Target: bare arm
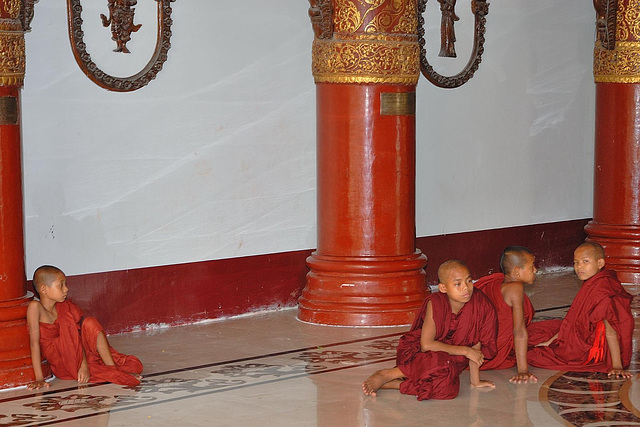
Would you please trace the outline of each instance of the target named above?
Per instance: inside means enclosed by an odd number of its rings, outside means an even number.
[[[421,334],[421,352],[432,351],[442,351],[452,355],[461,355],[466,357],[470,360],[475,361],[480,367],[484,361],[484,357],[479,349],[470,347],[449,345],[435,340],[436,332],[436,327],[433,318],[433,310],[430,300],[427,304],[426,312]]]
[[[31,301],[28,306],[27,311],[27,323],[29,332],[31,359],[34,372],[34,382],[27,385],[27,389],[38,389],[43,387],[48,388],[49,384],[45,382],[42,370],[42,360],[39,339],[39,322],[40,318],[39,305],[39,301]]]
[[[612,362],[612,368],[607,375],[610,377],[619,378],[630,378],[633,376],[630,372],[623,369],[622,364],[619,343],[617,333],[606,319],[604,321],[606,334],[606,338],[610,353]]]
[[[516,357],[517,371],[518,373],[509,380],[513,383],[532,382],[537,382],[537,377],[529,373],[527,359],[527,348],[528,334],[526,328],[526,324],[524,310],[524,291],[522,286],[518,283],[506,288],[503,296],[506,302],[512,309],[514,348]]]
[[[470,383],[471,387],[478,388],[482,388],[486,387],[495,388],[495,385],[492,381],[480,379],[480,365],[471,359],[469,362],[470,378]],[[475,350],[481,351],[481,345],[482,344],[478,343],[471,348]]]

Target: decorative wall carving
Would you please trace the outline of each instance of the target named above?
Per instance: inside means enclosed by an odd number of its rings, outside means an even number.
[[[455,13],[455,8],[456,0],[438,0],[442,16],[441,19],[441,48],[439,54],[440,57],[456,57],[455,46],[456,36],[455,38],[454,22],[459,20],[459,18]]]
[[[108,5],[109,15],[108,17],[103,14],[100,15],[104,27],[111,27],[112,38],[116,43],[116,47],[115,52],[131,53],[127,47],[126,43],[131,40],[131,33],[139,31],[141,24],[135,25],[134,22],[135,8],[131,7],[137,4],[137,0],[108,0]]]
[[[82,30],[82,7],[79,0],[67,0],[69,36],[73,53],[77,63],[88,78],[101,87],[111,91],[124,92],[132,91],[142,88],[155,78],[157,74],[162,68],[164,63],[167,59],[167,53],[171,46],[170,42],[172,21],[171,16],[172,10],[170,5],[174,0],[157,0],[157,40],[154,52],[149,62],[140,72],[128,77],[114,77],[102,71],[92,60],[83,40],[84,34]]]
[[[439,87],[446,88],[456,88],[467,82],[473,76],[481,61],[481,57],[484,51],[484,39],[486,19],[488,12],[489,4],[484,0],[472,0],[471,3],[472,12],[475,16],[474,35],[474,40],[473,49],[469,60],[463,70],[458,74],[451,76],[443,76],[435,71],[426,58],[424,20],[423,15],[426,9],[427,0],[418,0],[418,28],[419,42],[421,50],[420,55],[421,69],[422,73],[430,82]],[[453,19],[445,19],[444,10],[443,13],[441,30],[444,50],[444,55],[441,48],[441,56],[456,56],[452,41],[455,41],[455,35],[453,32]],[[449,0],[446,2],[456,4]]]

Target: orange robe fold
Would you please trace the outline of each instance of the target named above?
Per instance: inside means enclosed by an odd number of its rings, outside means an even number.
[[[97,350],[97,336],[103,329],[96,319],[91,317],[84,318],[81,309],[70,300],[55,304],[58,316],[54,324],[40,323],[40,345],[42,357],[48,361],[55,376],[62,379],[77,380],[82,358],[83,348],[86,357],[90,374],[90,382],[109,382],[124,385],[136,385],[141,382],[128,373],[138,374],[142,372],[143,366],[139,359],[134,356],[122,354],[110,347],[115,366],[109,366],[104,364]]]
[[[470,347],[481,342],[481,350],[485,358],[489,359],[495,356],[496,352],[497,317],[494,307],[482,292],[473,292],[472,297],[457,314],[453,314],[447,295],[443,293],[434,293],[427,297],[409,332],[401,337],[397,350],[397,365],[406,378],[400,385],[400,391],[405,394],[417,395],[418,400],[433,399],[452,399],[459,394],[459,375],[468,365],[468,359],[464,356],[451,355],[441,351],[421,351],[420,340],[428,300],[432,302],[433,317],[436,327],[435,340],[452,345]]]
[[[516,360],[514,345],[512,308],[505,303],[502,293],[502,284],[504,281],[504,273],[496,273],[481,278],[474,283],[474,287],[482,291],[491,301],[496,309],[498,319],[497,352],[496,356],[490,360],[486,360],[480,368],[481,370],[502,369],[506,369],[515,366]],[[528,327],[532,321],[535,311],[533,306],[527,295],[524,295],[523,307],[524,309],[525,325]]]
[[[533,346],[549,339],[558,332],[558,338],[548,346],[531,348],[528,353],[528,360],[531,365],[548,369],[596,372],[606,372],[612,368],[611,358],[606,339],[602,341],[602,322],[606,319],[616,332],[620,350],[623,367],[628,367],[631,358],[634,321],[630,307],[632,296],[624,290],[615,273],[609,270],[602,270],[591,278],[585,281],[575,298],[564,320],[555,320],[535,322],[529,327],[529,345]],[[588,359],[597,352],[602,356],[601,360],[594,362]],[[604,347],[595,349],[594,345]]]

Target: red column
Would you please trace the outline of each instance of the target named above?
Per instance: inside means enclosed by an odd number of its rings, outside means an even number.
[[[636,16],[640,13],[640,3],[634,0],[619,0],[618,7],[614,50],[606,49],[604,40],[597,40],[594,52],[594,74],[596,86],[595,155],[594,186],[594,208],[593,219],[585,228],[590,240],[596,241],[605,247],[608,267],[617,271],[620,281],[640,285],[640,70],[637,66],[640,56],[640,43],[637,38],[638,32]]]
[[[359,1],[333,1],[329,11],[326,3],[310,10],[316,33],[313,49],[313,64],[317,101],[317,188],[318,248],[307,261],[310,271],[299,304],[299,318],[304,321],[332,325],[394,325],[411,323],[426,294],[424,267],[427,259],[415,247],[415,87],[419,74],[419,47],[417,37],[417,8],[414,0],[380,2],[367,8]]]
[[[24,37],[15,1],[1,0],[0,18],[4,20],[0,25],[0,42],[2,57],[0,61],[0,388],[6,388],[25,384],[34,379],[30,356],[29,338],[26,322],[26,307],[33,296],[26,289],[24,250],[20,114],[20,90],[24,77],[25,55]]]

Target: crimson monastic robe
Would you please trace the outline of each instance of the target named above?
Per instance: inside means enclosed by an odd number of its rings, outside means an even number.
[[[481,342],[481,351],[486,359],[494,357],[497,351],[496,346],[497,320],[495,309],[483,292],[473,292],[472,297],[457,314],[453,313],[446,293],[437,292],[427,297],[409,332],[401,337],[397,350],[397,365],[406,378],[400,385],[400,391],[405,394],[417,395],[418,400],[433,399],[451,399],[457,396],[459,391],[459,375],[468,365],[468,359],[464,356],[451,355],[441,351],[421,351],[420,339],[428,300],[432,303],[433,317],[436,327],[435,340],[451,345],[471,347]]]
[[[108,366],[104,364],[97,350],[97,337],[102,328],[95,318],[89,317],[84,318],[81,309],[71,301],[56,303],[58,317],[53,324],[39,323],[41,356],[47,360],[54,375],[60,379],[77,380],[82,358],[83,348],[86,357],[90,374],[90,382],[109,382],[124,385],[136,385],[141,382],[129,373],[138,374],[142,372],[143,366],[139,359],[134,356],[124,355],[109,347],[115,366]]]
[[[502,293],[502,285],[505,277],[503,273],[496,273],[481,278],[474,283],[474,287],[482,291],[491,301],[496,309],[498,320],[497,349],[497,354],[493,359],[485,361],[480,368],[481,370],[500,369],[506,369],[515,366],[516,360],[514,345],[512,308],[505,302]],[[535,313],[534,307],[525,293],[523,303],[525,325],[529,326]]]
[[[583,283],[564,319],[535,322],[529,328],[529,345],[533,346],[549,339],[558,332],[558,337],[549,346],[532,348],[528,353],[528,360],[531,365],[548,369],[599,372],[606,372],[612,368],[611,358],[604,334],[603,320],[607,320],[616,332],[619,344],[623,367],[628,367],[631,358],[634,321],[630,307],[632,296],[626,292],[612,270],[602,270]],[[596,361],[589,359],[600,354]]]

